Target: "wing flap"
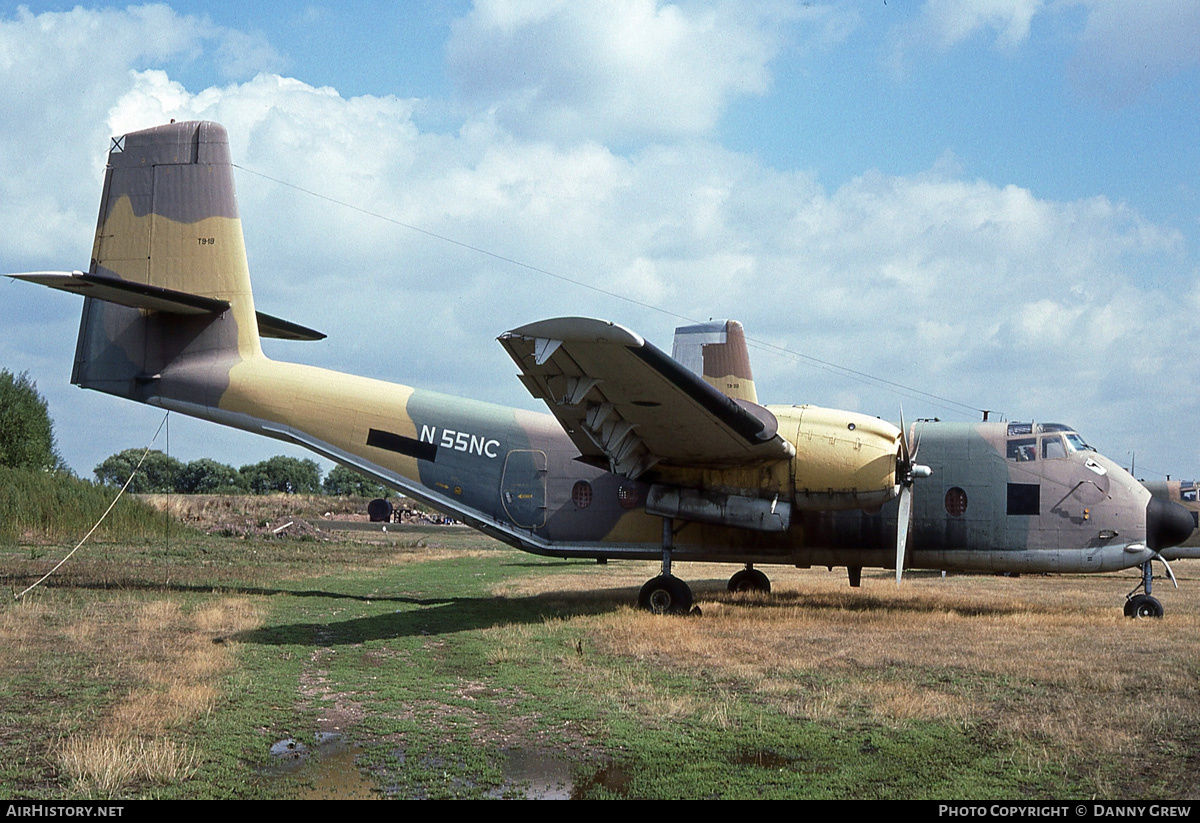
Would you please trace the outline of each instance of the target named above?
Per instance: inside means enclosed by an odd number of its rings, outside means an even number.
[[[532,395],[543,400],[588,462],[606,461],[613,472],[635,479],[657,465],[712,468],[751,464],[789,458],[795,450],[777,434],[774,414],[755,404],[731,399],[630,330],[607,321],[567,317],[533,323],[505,333],[498,339],[521,370],[521,380]]]

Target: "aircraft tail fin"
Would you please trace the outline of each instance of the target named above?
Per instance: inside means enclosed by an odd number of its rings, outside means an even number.
[[[672,357],[693,372],[702,376],[706,382],[733,399],[758,403],[742,324],[734,320],[721,320],[676,328],[672,353]]]
[[[148,403],[162,397],[214,407],[228,380],[222,378],[236,362],[261,354],[246,254],[237,209],[227,135],[223,127],[209,122],[179,122],[127,134],[112,139],[89,272],[77,279],[88,287],[79,289],[85,296],[72,383]],[[196,305],[191,312],[182,307],[189,299]],[[164,300],[156,306],[148,302],[152,296]]]
[[[209,122],[179,122],[131,133],[112,139],[90,266],[87,272],[39,272],[14,276],[85,296],[72,379],[77,385],[144,402],[167,403],[172,400],[214,408],[228,382],[229,371],[236,363],[261,355],[260,336],[320,340],[319,332],[255,311],[240,219],[238,215],[227,134],[222,126]]]

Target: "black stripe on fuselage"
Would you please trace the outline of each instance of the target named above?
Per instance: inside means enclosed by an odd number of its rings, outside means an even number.
[[[433,443],[422,442],[416,439],[373,428],[369,430],[366,444],[371,446],[388,450],[421,460],[435,461],[437,453],[437,445]]]

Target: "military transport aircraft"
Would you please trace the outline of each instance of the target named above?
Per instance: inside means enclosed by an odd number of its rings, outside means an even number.
[[[74,384],[296,443],[374,478],[513,546],[547,556],[661,560],[661,573],[642,587],[638,604],[655,612],[690,612],[693,593],[672,571],[672,559],[741,563],[729,588],[769,589],[769,580],[754,564],[846,566],[854,586],[865,566],[936,569],[1039,571],[1104,571],[1141,566],[1149,598],[1151,560],[1192,531],[1191,515],[1176,505],[1157,501],[1119,466],[1091,450],[1072,429],[1056,425],[916,423],[908,430],[866,415],[805,405],[763,407],[757,403],[740,325],[684,327],[673,359],[624,326],[591,318],[557,318],[521,326],[499,336],[530,392],[548,405],[548,416],[266,358],[259,338],[320,339],[318,332],[255,310],[235,194],[227,133],[216,123],[186,121],[113,138],[89,271],[41,272],[13,276],[85,296],[72,379]],[[1131,598],[1134,614],[1161,614],[1161,605]]]

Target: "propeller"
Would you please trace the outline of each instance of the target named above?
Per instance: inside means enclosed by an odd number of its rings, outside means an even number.
[[[931,468],[915,463],[920,443],[918,438],[910,451],[907,439],[907,431],[901,407],[900,414],[900,434],[896,468],[896,479],[900,488],[899,497],[896,545],[896,581],[898,586],[901,582],[905,558],[905,552],[912,509],[913,484],[916,479],[929,477],[932,473]]]

